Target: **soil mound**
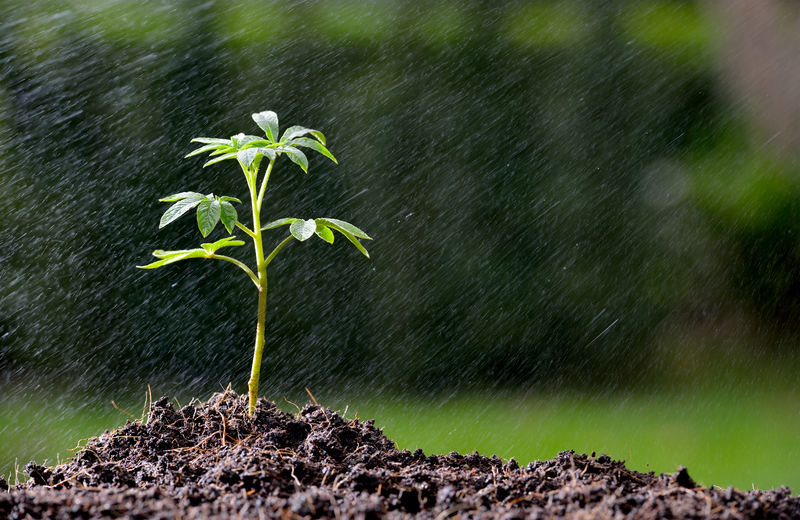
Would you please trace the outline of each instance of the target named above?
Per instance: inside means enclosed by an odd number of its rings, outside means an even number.
[[[398,518],[411,516],[439,520],[458,517],[485,518],[769,518],[781,519],[800,518],[800,497],[792,497],[787,487],[767,492],[698,487],[684,468],[672,475],[644,474],[626,469],[623,463],[602,455],[598,457],[562,452],[554,460],[538,461],[521,468],[512,458],[508,462],[475,454],[426,455],[421,451],[400,450],[370,421],[346,420],[331,410],[309,404],[296,416],[281,411],[262,398],[252,419],[246,414],[247,399],[230,391],[215,395],[206,403],[192,403],[176,411],[165,397],[153,404],[146,424],[132,422],[90,440],[72,461],[50,469],[30,462],[25,468],[31,480],[12,489],[0,478],[0,518],[182,518]]]

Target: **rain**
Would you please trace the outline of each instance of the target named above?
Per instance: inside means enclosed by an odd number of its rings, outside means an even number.
[[[240,220],[250,223],[249,195],[242,174],[231,160],[202,169],[203,157],[190,157],[193,137],[260,133],[250,114],[271,109],[279,115],[281,129],[298,124],[323,131],[339,165],[310,152],[308,175],[285,158],[277,160],[264,204],[264,219],[330,217],[352,222],[371,235],[368,261],[339,235],[332,245],[316,239],[289,245],[270,267],[265,349],[259,393],[289,410],[313,397],[328,406],[375,420],[402,448],[480,453],[527,461],[552,458],[561,450],[606,453],[640,471],[672,472],[684,464],[703,485],[800,489],[800,417],[797,406],[800,359],[800,69],[796,63],[800,9],[789,1],[765,0],[757,11],[745,1],[614,0],[401,2],[397,1],[94,1],[0,0],[0,211],[0,474],[10,481],[28,460],[64,460],[77,442],[140,416],[149,391],[184,403],[231,387],[245,394],[255,332],[257,295],[250,280],[228,263],[190,260],[152,271],[138,270],[153,250],[197,248],[202,240],[192,214],[158,230],[164,196],[186,190],[241,198]],[[286,236],[283,228],[263,232],[270,250]],[[253,267],[252,248],[230,253]],[[227,237],[219,225],[210,240]]]

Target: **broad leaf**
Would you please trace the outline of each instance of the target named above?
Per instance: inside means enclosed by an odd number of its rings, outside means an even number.
[[[271,148],[266,148],[260,147],[262,148],[258,148],[258,152],[264,156],[265,156],[271,161],[275,159],[277,155],[275,150]]]
[[[135,266],[142,269],[153,269],[179,261],[192,258],[202,258],[207,256],[209,254],[203,249],[195,249],[191,250],[184,250],[172,251],[156,250],[152,254],[161,260],[142,266]]]
[[[205,198],[200,201],[197,210],[197,221],[199,229],[203,237],[207,236],[211,233],[218,222],[219,222],[221,214],[221,206],[219,201],[215,198]]]
[[[234,236],[230,236],[219,240],[213,243],[202,243],[201,246],[208,254],[214,254],[218,250],[225,247],[238,246],[245,245],[245,242],[241,240],[236,240]]]
[[[190,142],[195,142],[209,144],[221,144],[229,146],[232,146],[232,141],[229,139],[215,138],[199,137],[197,138],[193,138]]]
[[[282,218],[273,221],[267,224],[261,228],[262,231],[276,228],[284,225],[291,224],[300,219],[294,218]]]
[[[163,228],[196,206],[205,198],[201,195],[198,197],[193,197],[180,200],[168,208],[162,216],[160,220],[159,229]]]
[[[300,146],[310,148],[331,159],[334,163],[338,164],[337,160],[329,150],[323,145],[319,142],[315,140],[303,137],[299,137],[286,143],[293,146]]]
[[[250,141],[243,145],[240,149],[258,148],[259,147],[271,146],[275,144],[273,141],[267,140],[260,138],[256,140]]]
[[[247,149],[241,150],[237,152],[237,158],[242,165],[246,168],[250,168],[259,152],[258,149],[251,148]]]
[[[330,225],[331,224],[340,227],[344,229],[355,236],[363,239],[372,240],[366,233],[357,227],[345,221],[340,220],[332,218],[317,219],[325,221]]]
[[[252,114],[253,119],[259,127],[263,130],[270,141],[275,141],[279,130],[278,117],[276,113],[272,111],[266,111]]]
[[[204,195],[200,193],[194,192],[181,192],[159,199],[160,202],[172,202],[192,197],[202,198]]]
[[[203,165],[203,169],[204,168],[208,166],[225,160],[231,159],[237,156],[237,153],[231,152],[232,153],[227,153],[218,157],[215,158],[207,162]]]
[[[188,158],[208,151],[215,150],[222,148],[227,148],[229,145],[221,144],[209,144],[196,149],[183,157]]]
[[[279,141],[284,142],[309,134],[315,137],[321,144],[325,145],[325,138],[322,132],[300,126],[292,126],[287,129]]]
[[[276,148],[277,152],[286,153],[292,162],[298,164],[306,174],[308,170],[308,162],[307,158],[303,152],[296,148],[289,146],[281,146]]]
[[[220,207],[221,211],[220,216],[222,222],[226,230],[227,230],[230,234],[235,227],[238,217],[237,212],[235,208],[230,202],[226,201],[220,201]]]
[[[243,202],[237,198],[229,196],[221,196],[223,197],[218,197],[219,201],[222,202],[227,201],[231,201],[236,202],[240,204]]]
[[[290,230],[291,234],[299,241],[304,241],[311,237],[315,233],[317,226],[314,220],[303,220],[299,219],[291,223]]]
[[[331,244],[334,242],[334,235],[330,228],[321,224],[317,223],[315,232],[319,238]]]

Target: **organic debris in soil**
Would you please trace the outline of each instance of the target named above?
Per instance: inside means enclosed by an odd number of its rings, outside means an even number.
[[[12,489],[0,481],[0,518],[390,518],[413,517],[441,520],[451,517],[492,518],[725,518],[800,518],[800,497],[791,497],[788,487],[766,492],[698,487],[684,468],[673,475],[644,474],[626,469],[623,463],[604,456],[596,457],[563,452],[553,460],[533,462],[522,468],[514,461],[472,454],[426,455],[421,451],[398,450],[371,421],[347,420],[331,410],[309,404],[296,416],[278,410],[273,403],[260,399],[252,419],[247,414],[247,398],[226,390],[204,403],[194,403],[176,411],[165,397],[153,403],[147,423],[129,422],[123,427],[91,439],[72,461],[50,469],[30,462],[25,469],[31,480]]]

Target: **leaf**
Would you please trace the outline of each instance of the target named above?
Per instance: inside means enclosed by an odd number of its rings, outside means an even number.
[[[183,157],[187,158],[198,155],[205,152],[222,148],[226,148],[228,145],[220,144],[209,144],[196,149]]]
[[[218,157],[215,158],[207,162],[203,165],[203,168],[216,163],[233,158],[237,156],[237,153],[233,152],[229,153],[227,153]]]
[[[211,233],[218,222],[219,222],[221,214],[221,206],[219,201],[215,198],[211,199],[206,197],[200,201],[197,210],[197,221],[199,229],[203,237],[207,236]]]
[[[250,168],[256,157],[259,153],[258,149],[250,148],[252,149],[247,149],[241,150],[237,152],[237,158],[242,165],[246,168]]]
[[[190,250],[184,250],[172,251],[156,250],[152,254],[161,260],[142,266],[136,266],[137,268],[146,269],[152,269],[161,267],[179,261],[192,258],[202,258],[207,256],[209,254],[203,249],[194,249]]]
[[[308,162],[307,158],[304,153],[296,148],[289,146],[281,146],[276,148],[277,151],[284,153],[295,163],[301,167],[306,174],[308,170]]]
[[[321,144],[325,145],[325,138],[322,132],[300,126],[292,126],[287,129],[284,133],[280,140],[282,142],[286,142],[291,140],[305,135],[310,134],[316,138]]]
[[[208,254],[214,254],[218,250],[225,247],[238,246],[245,245],[245,242],[241,240],[236,240],[234,236],[230,236],[211,243],[202,243],[201,246]]]
[[[272,111],[263,111],[263,112],[251,114],[253,119],[259,127],[263,130],[270,141],[275,141],[279,129],[278,118],[277,114]]]
[[[334,163],[338,164],[337,160],[329,150],[323,145],[317,141],[307,138],[302,137],[300,138],[296,138],[292,140],[287,143],[293,146],[300,146],[310,148],[331,159]]]
[[[329,225],[334,225],[340,227],[344,229],[355,236],[363,239],[372,240],[366,233],[357,227],[353,225],[348,222],[332,218],[317,219],[325,222],[322,223]]]
[[[201,194],[200,197],[193,197],[180,200],[168,208],[162,216],[160,220],[159,229],[163,228],[196,206],[202,201],[204,197]]]
[[[221,211],[220,216],[222,222],[226,230],[231,233],[235,226],[238,218],[237,212],[234,206],[230,202],[226,201],[220,201],[220,207]]]
[[[319,238],[331,244],[334,242],[334,235],[330,228],[326,226],[316,223],[316,228],[315,232]]]
[[[302,242],[308,239],[315,233],[317,226],[315,221],[311,219],[307,220],[298,219],[291,223],[290,230],[291,234],[298,240]]]
[[[216,138],[198,137],[199,138],[194,138],[189,142],[195,142],[209,144],[221,144],[229,146],[233,145],[232,141],[229,139]]]
[[[357,229],[362,235],[366,235],[363,231],[359,230],[350,224],[340,220],[325,218],[316,219],[317,224],[321,224],[330,227],[344,235],[365,257],[370,258],[369,254],[362,244],[359,241],[354,234],[338,224],[336,223],[339,222],[345,224],[349,227]]]
[[[300,219],[296,218],[283,218],[272,221],[261,228],[262,231],[276,228],[285,225],[290,224]]]
[[[175,194],[159,199],[160,202],[172,202],[191,197],[197,197],[201,198],[205,195],[195,192],[183,192]]]
[[[259,153],[267,157],[270,161],[275,160],[275,159],[277,155],[275,150],[271,148],[265,148],[261,147],[263,148],[258,148]]]
[[[227,201],[231,201],[236,202],[240,204],[243,202],[237,198],[229,196],[224,196],[222,197],[218,197],[219,201],[222,202]]]
[[[257,148],[259,147],[270,146],[276,144],[272,141],[259,138],[256,140],[250,141],[239,148],[242,149]]]

